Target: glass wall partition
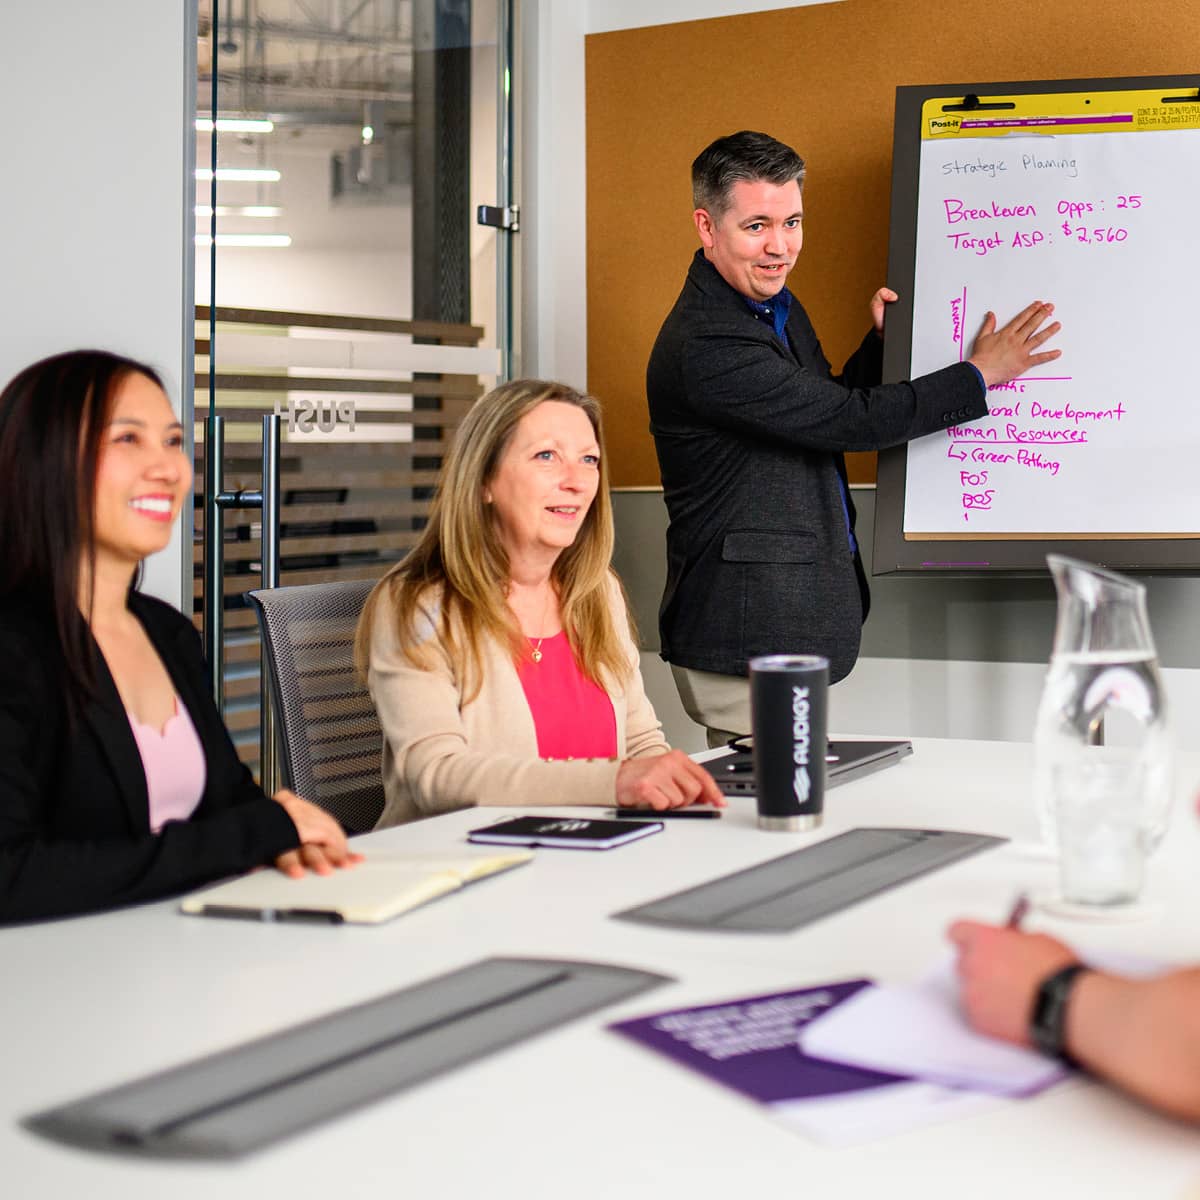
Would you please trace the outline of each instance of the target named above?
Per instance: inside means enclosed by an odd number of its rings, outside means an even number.
[[[442,457],[466,408],[504,374],[510,342],[509,104],[511,0],[199,0],[196,194],[196,473],[195,605],[210,651],[220,631],[219,674],[213,678],[244,760],[256,765],[259,755],[259,645],[245,592],[261,585],[263,554],[263,415],[278,415],[278,582],[284,585],[377,577],[406,553],[422,530]],[[220,473],[207,448],[217,432],[224,436]]]

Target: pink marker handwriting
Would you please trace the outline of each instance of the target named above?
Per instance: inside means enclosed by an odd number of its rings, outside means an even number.
[[[1001,205],[993,200],[988,208],[977,208],[967,207],[962,200],[955,198],[945,198],[943,202],[947,224],[953,225],[968,221],[1002,219],[1016,217],[1037,217],[1036,207],[1032,204]]]
[[[1077,425],[1081,422],[1094,421],[1101,422],[1122,420],[1127,412],[1120,400],[1114,407],[1101,410],[1077,409],[1069,403],[1058,408],[1032,401],[1030,405],[1029,417],[1058,421],[1070,421]]]
[[[1021,448],[1015,452],[987,449],[977,446],[960,446],[952,442],[948,448],[947,457],[962,462],[968,462],[977,466],[999,466],[1014,465],[1058,476],[1062,461],[1047,457],[1040,451]],[[988,471],[970,472],[960,469],[960,485],[977,487],[987,483]]]
[[[962,493],[962,499],[963,507],[968,509],[985,510],[990,510],[994,496],[994,488],[978,493]]]
[[[1042,428],[1022,428],[1008,422],[1005,426],[1005,432],[1008,440],[1007,444],[1035,443],[1039,442],[1060,443],[1084,443],[1088,441],[1087,431],[1076,428],[1070,429]]]
[[[1002,430],[996,426],[951,426],[945,432],[951,442],[978,442],[1008,445],[1019,445],[1042,442],[1061,443],[1085,443],[1089,440],[1085,429],[1075,428],[1031,428],[1019,426],[1012,422],[1007,422]]]

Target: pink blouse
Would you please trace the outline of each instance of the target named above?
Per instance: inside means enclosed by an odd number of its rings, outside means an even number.
[[[525,661],[519,665],[518,674],[535,724],[539,756],[548,759],[614,758],[617,753],[616,719],[611,698],[604,690],[585,676],[578,665],[564,631],[555,636],[540,640],[541,662]],[[531,644],[537,646],[539,640],[531,638]]]
[[[206,763],[203,748],[186,707],[176,698],[174,715],[170,717],[161,732],[152,726],[139,723],[132,714],[128,715],[145,773],[149,802],[149,820],[152,833],[158,833],[167,821],[187,820],[197,807],[202,797],[206,781]]]

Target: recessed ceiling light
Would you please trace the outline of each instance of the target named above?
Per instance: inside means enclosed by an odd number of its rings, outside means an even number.
[[[233,216],[259,218],[272,218],[281,216],[283,212],[282,207],[263,205],[236,205],[224,206],[218,205],[216,209],[216,216]],[[213,215],[213,209],[207,205],[195,205],[195,213],[197,217],[208,218]]]
[[[216,118],[216,132],[270,133],[274,128],[274,123],[268,119],[230,118]],[[213,132],[213,122],[211,118],[196,118],[195,123],[196,132],[209,133]]]
[[[216,181],[235,182],[275,182],[280,180],[281,174],[279,170],[262,168],[224,168],[218,167],[216,171]],[[213,174],[212,170],[208,168],[197,168],[195,172],[196,181],[211,181]]]
[[[218,233],[216,239],[217,247],[240,247],[285,248],[291,245],[292,239],[290,235],[277,233],[267,234],[256,234]],[[209,247],[212,243],[209,234],[195,234],[195,244],[199,247]]]

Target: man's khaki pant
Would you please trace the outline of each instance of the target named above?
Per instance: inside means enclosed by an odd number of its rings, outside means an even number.
[[[726,675],[690,669],[672,664],[671,669],[683,707],[691,719],[706,728],[708,745],[712,748],[723,746],[733,737],[749,735],[751,731],[749,679],[743,677]]]

